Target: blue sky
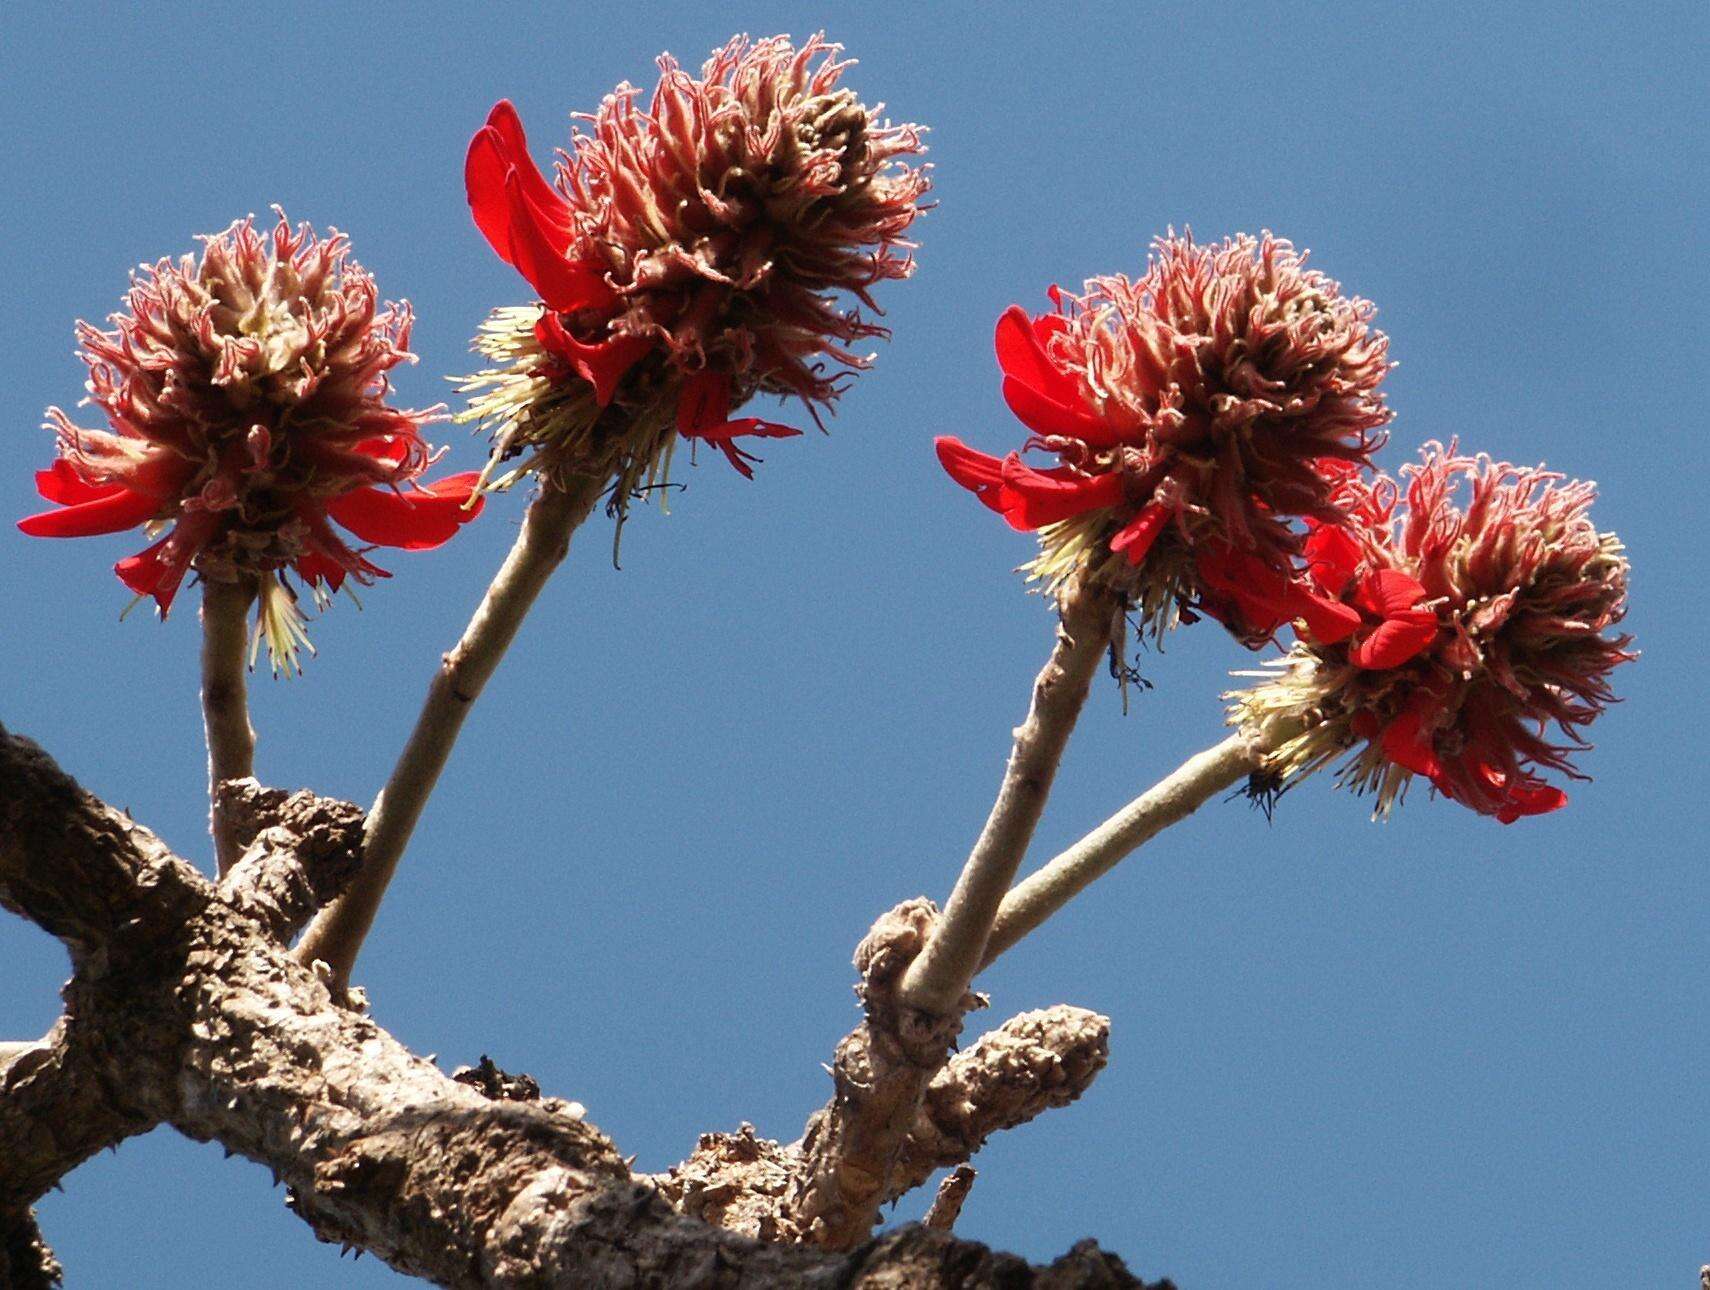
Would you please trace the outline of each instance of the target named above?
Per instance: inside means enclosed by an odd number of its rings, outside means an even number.
[[[830,435],[771,444],[752,484],[706,457],[667,516],[637,511],[616,571],[603,525],[580,542],[474,716],[358,972],[384,1025],[449,1067],[486,1053],[576,1100],[646,1169],[680,1160],[700,1132],[748,1121],[787,1140],[829,1091],[820,1063],[856,1018],[848,954],[875,914],[909,894],[944,896],[986,810],[1051,622],[1010,571],[1031,549],[938,473],[929,439],[950,432],[993,450],[1019,436],[997,395],[990,324],[1009,302],[1038,305],[1048,284],[1141,267],[1147,241],[1173,224],[1206,237],[1270,227],[1379,309],[1394,355],[1392,469],[1432,437],[1601,481],[1598,520],[1628,542],[1640,662],[1624,670],[1568,810],[1506,828],[1419,793],[1385,826],[1325,780],[1289,795],[1272,824],[1238,804],[1211,807],[1133,860],[984,979],[996,1016],[1067,1001],[1113,1017],[1112,1064],[1086,1099],[988,1147],[960,1230],[1040,1258],[1087,1234],[1182,1286],[1685,1285],[1710,1255],[1706,1178],[1710,886],[1703,873],[1702,476],[1709,15],[1702,5],[1260,6],[736,5],[69,8],[14,4],[0,20],[0,127],[12,148],[0,243],[0,509],[34,510],[29,474],[52,456],[41,410],[81,396],[70,326],[115,308],[128,270],[268,205],[346,230],[385,294],[414,301],[421,363],[398,382],[408,402],[437,401],[485,310],[526,296],[470,226],[460,186],[462,148],[495,98],[513,97],[542,150],[619,79],[646,82],[661,48],[694,63],[734,31],[828,31],[862,61],[849,83],[930,130],[940,207],[919,225],[920,273],[882,294],[896,337],[843,403]],[[206,856],[193,613],[117,620],[128,596],[108,571],[127,541],[37,542],[0,530],[0,718],[190,855]],[[288,1214],[264,1170],[161,1132],[81,1168],[41,1210],[74,1285],[379,1286],[400,1280],[372,1259],[341,1263]],[[394,559],[394,580],[326,614],[304,678],[255,684],[263,778],[368,801],[386,773],[427,678],[516,531],[516,495],[437,554]],[[1220,733],[1218,691],[1249,655],[1204,625],[1172,638],[1128,715],[1102,690],[1081,724],[1037,844],[1042,859]],[[38,1034],[55,1016],[64,954],[16,920],[0,922],[0,1035]],[[479,464],[480,443],[445,426],[455,466]]]

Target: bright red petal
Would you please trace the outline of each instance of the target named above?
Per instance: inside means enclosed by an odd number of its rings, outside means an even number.
[[[467,506],[480,477],[476,472],[467,472],[447,477],[425,487],[413,488],[401,492],[379,488],[361,488],[330,500],[326,509],[331,518],[367,543],[411,550],[432,549],[444,543],[483,509],[481,500]]]
[[[1386,568],[1375,571],[1362,580],[1355,596],[1356,603],[1379,617],[1392,617],[1411,609],[1428,596],[1427,591],[1416,579],[1399,570]]]
[[[1332,645],[1347,639],[1362,625],[1363,619],[1356,609],[1337,600],[1313,594],[1303,587],[1297,589],[1293,617],[1304,621],[1309,635],[1317,644]]]
[[[99,535],[124,531],[153,518],[161,508],[161,499],[121,488],[93,499],[27,517],[18,522],[18,528],[27,535],[41,537],[75,537]]]
[[[644,337],[624,335],[591,345],[580,342],[565,329],[557,314],[548,312],[536,323],[535,336],[544,349],[563,360],[594,387],[599,407],[609,405],[623,376],[652,348],[653,341]]]
[[[1359,668],[1375,671],[1397,668],[1412,660],[1435,639],[1437,628],[1436,620],[1424,621],[1397,618],[1386,620],[1375,628],[1367,638],[1352,645],[1349,655],[1351,661]]]
[[[1147,505],[1110,540],[1110,550],[1125,555],[1130,565],[1136,567],[1141,564],[1169,519],[1170,513],[1162,504],[1154,502]]]
[[[1424,714],[1416,703],[1396,718],[1384,731],[1380,747],[1385,757],[1392,762],[1412,772],[1433,778],[1440,774],[1440,766],[1431,741],[1424,728]]]
[[[618,298],[594,267],[566,259],[562,249],[556,245],[557,234],[551,223],[551,214],[539,211],[529,199],[520,169],[514,165],[506,174],[504,183],[509,215],[509,255],[505,257],[537,291],[549,308],[563,313],[585,308],[608,309]]]
[[[1038,434],[1072,436],[1100,448],[1119,443],[1120,435],[1086,407],[1078,378],[1055,365],[1044,347],[1045,338],[1063,329],[1063,320],[1053,314],[1034,321],[1018,306],[1010,306],[999,319],[993,336],[999,364],[1004,376],[1002,390],[1005,401],[1017,418]]]
[[[1004,510],[1001,499],[1002,459],[972,449],[954,437],[942,436],[935,439],[934,448],[941,465],[955,482],[974,493],[985,506],[1001,514]]]
[[[1346,530],[1334,525],[1320,524],[1313,526],[1304,541],[1308,575],[1329,596],[1339,596],[1357,571],[1361,558],[1360,546]]]
[[[728,420],[731,407],[730,379],[725,374],[712,371],[703,371],[689,378],[684,382],[679,394],[677,425],[680,433],[691,438],[708,428],[723,424]]]
[[[1086,476],[1063,471],[1040,471],[1026,466],[1015,453],[1002,463],[1002,511],[1011,526],[1019,530],[1028,531],[1092,511],[1117,505],[1124,500],[1124,484],[1121,474],[1114,473]]]
[[[61,505],[73,505],[102,499],[126,490],[123,484],[96,485],[85,480],[68,460],[59,457],[48,470],[36,472],[35,481],[39,495],[48,501]]]
[[[335,592],[339,590],[346,576],[346,569],[337,561],[316,552],[311,551],[298,558],[294,563],[294,567],[299,576],[309,583],[324,582],[331,591]]]
[[[525,132],[515,107],[509,100],[500,100],[490,112],[486,128],[492,132],[508,162],[516,167],[531,205],[541,217],[543,229],[552,243],[561,253],[568,248],[573,238],[574,223],[569,205],[544,177],[529,155]]]

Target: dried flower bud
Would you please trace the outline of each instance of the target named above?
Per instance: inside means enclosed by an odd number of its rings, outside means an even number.
[[[1369,325],[1373,307],[1306,265],[1290,244],[1267,234],[1203,246],[1173,234],[1157,242],[1145,276],[1091,278],[1080,297],[1052,289],[1055,311],[1033,319],[1014,306],[998,322],[996,344],[1006,402],[1032,434],[1023,447],[1055,453],[1060,464],[1047,470],[1026,466],[1016,452],[999,460],[945,437],[937,442],[945,470],[1018,529],[1040,531],[1042,551],[1028,569],[1055,589],[1082,570],[1120,589],[1159,633],[1186,607],[1206,610],[1254,645],[1296,615],[1294,566],[1302,538],[1292,517],[1339,518],[1331,494],[1339,466],[1368,466],[1390,416],[1378,387],[1387,371],[1387,339]]]
[[[1338,494],[1350,517],[1346,527],[1319,525],[1307,540],[1307,558],[1318,599],[1301,642],[1264,672],[1265,683],[1232,696],[1231,719],[1280,736],[1268,769],[1291,783],[1354,749],[1339,775],[1344,784],[1377,793],[1377,813],[1388,813],[1414,774],[1425,776],[1443,795],[1505,822],[1562,807],[1567,795],[1538,777],[1547,768],[1579,779],[1569,754],[1587,747],[1582,731],[1614,698],[1607,679],[1615,666],[1634,657],[1628,636],[1612,632],[1626,611],[1628,564],[1617,536],[1596,531],[1588,514],[1596,487],[1544,470],[1467,457],[1433,442],[1425,446],[1422,463],[1404,468],[1405,492],[1391,479],[1345,479]],[[1553,723],[1566,742],[1546,738]]]
[[[552,185],[534,167],[518,115],[508,102],[499,103],[470,145],[465,179],[475,221],[494,249],[540,293],[540,306],[495,310],[474,343],[495,364],[460,387],[474,396],[464,419],[485,423],[496,436],[495,461],[523,457],[494,487],[505,486],[531,470],[616,479],[615,506],[620,512],[635,489],[663,474],[676,434],[713,444],[744,476],[753,474],[738,437],[787,437],[800,431],[756,418],[732,419],[732,411],[759,392],[799,398],[816,418],[835,401],[845,381],[872,361],[849,347],[887,331],[838,299],[845,292],[872,309],[871,287],[912,273],[911,244],[903,240],[928,187],[927,173],[900,160],[921,151],[919,128],[884,124],[838,81],[850,63],[818,35],[797,50],[781,35],[752,44],[738,37],[716,52],[694,79],[669,56],[660,57],[661,78],[645,111],[634,86],[620,85],[574,135]]]
[[[278,208],[272,235],[258,232],[251,216],[204,240],[203,254],[141,268],[109,333],[82,322],[77,329],[91,402],[106,415],[108,430],[79,428],[57,407],[48,413],[61,453],[50,469],[37,474],[38,490],[56,509],[26,518],[18,526],[32,536],[67,537],[114,533],[145,524],[156,542],[116,565],[117,576],[134,592],[154,598],[164,616],[189,569],[218,580],[259,578],[262,628],[278,664],[307,640],[284,570],[292,568],[320,599],[351,578],[362,584],[385,575],[331,527],[334,520],[366,543],[413,549],[437,547],[473,516],[473,473],[416,485],[432,457],[419,431],[436,413],[390,408],[388,370],[407,360],[411,314],[407,304],[380,306],[373,278],[347,257],[348,241],[335,231],[323,241],[305,224],[294,231]]]

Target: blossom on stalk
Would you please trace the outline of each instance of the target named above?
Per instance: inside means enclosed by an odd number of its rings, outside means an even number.
[[[287,569],[321,600],[349,580],[364,584],[387,575],[332,525],[340,525],[360,543],[418,550],[440,546],[476,513],[473,472],[418,483],[433,458],[420,431],[438,412],[391,408],[387,371],[407,360],[412,315],[407,303],[380,305],[373,277],[348,258],[348,240],[336,231],[322,239],[305,223],[294,230],[279,209],[272,234],[257,230],[252,216],[204,239],[202,254],[140,268],[110,332],[80,321],[77,328],[90,402],[104,414],[108,429],[83,428],[56,406],[47,412],[60,456],[36,477],[38,492],[56,508],[19,521],[32,537],[75,537],[114,533],[144,525],[153,543],[114,566],[118,577],[139,596],[152,596],[164,617],[189,570],[214,580],[256,579],[259,589],[258,641],[265,637],[277,668],[308,642]]]
[[[1414,775],[1425,777],[1442,795],[1504,822],[1559,809],[1568,797],[1540,775],[1551,770],[1579,779],[1569,755],[1586,747],[1583,731],[1614,698],[1608,682],[1613,667],[1632,658],[1630,637],[1613,631],[1626,610],[1628,564],[1617,536],[1596,531],[1589,514],[1596,486],[1538,468],[1522,468],[1433,443],[1404,471],[1405,487],[1388,478],[1343,480],[1338,497],[1350,515],[1345,527],[1318,526],[1306,541],[1310,576],[1323,603],[1317,624],[1249,690],[1232,695],[1231,720],[1256,729],[1274,746],[1265,767],[1286,786],[1348,753],[1339,778],[1358,790],[1376,792],[1378,814],[1388,814]]]
[[[996,324],[996,348],[1007,406],[1032,433],[1022,448],[1056,454],[1057,466],[1033,468],[1013,452],[1000,460],[948,437],[936,442],[946,472],[1019,530],[1039,530],[1042,552],[1027,568],[1055,590],[1080,571],[1118,587],[1160,633],[1186,608],[1208,612],[1253,645],[1304,612],[1296,561],[1302,546],[1297,516],[1333,523],[1341,514],[1331,495],[1343,470],[1368,467],[1391,415],[1378,388],[1389,368],[1386,337],[1370,325],[1374,308],[1306,264],[1290,243],[1267,234],[1204,245],[1174,234],[1157,240],[1144,277],[1093,277],[1078,296],[1052,288],[1053,311],[1036,317],[1013,305]]]
[[[495,310],[474,343],[494,364],[459,387],[474,396],[463,420],[480,421],[495,433],[494,463],[521,458],[491,486],[504,487],[530,471],[615,479],[614,506],[620,513],[635,489],[664,476],[676,436],[708,443],[748,477],[755,459],[738,440],[799,435],[797,428],[733,413],[757,392],[796,397],[818,421],[852,375],[872,362],[850,347],[888,332],[839,299],[843,292],[875,311],[871,288],[913,272],[912,244],[904,240],[930,182],[924,170],[903,160],[922,151],[919,127],[888,125],[838,82],[850,63],[818,35],[798,49],[782,36],[754,42],[733,38],[693,77],[668,55],[657,60],[662,76],[644,109],[637,88],[621,84],[576,131],[550,183],[531,160],[521,122],[510,102],[499,102],[469,147],[465,182],[475,223],[499,256],[516,268],[540,296],[536,306]]]

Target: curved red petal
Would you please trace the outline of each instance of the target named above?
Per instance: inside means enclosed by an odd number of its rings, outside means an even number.
[[[1155,502],[1147,505],[1112,538],[1109,545],[1112,551],[1125,555],[1131,567],[1140,565],[1168,521],[1170,512],[1161,504]]]
[[[39,495],[46,500],[61,505],[73,505],[102,499],[126,490],[123,484],[98,485],[90,483],[81,476],[70,461],[59,457],[47,470],[35,472],[35,482]]]
[[[509,255],[505,257],[535,289],[549,308],[562,312],[608,308],[617,300],[616,294],[592,266],[566,259],[562,247],[554,244],[558,233],[551,227],[550,216],[539,212],[530,201],[519,169],[513,165],[505,176],[504,185],[508,208]]]
[[[1124,482],[1120,474],[1108,473],[1092,476],[1066,475],[1035,470],[1021,462],[1018,455],[1012,454],[1003,461],[1001,489],[1002,512],[1012,527],[1025,531],[1121,503],[1124,498]]]
[[[479,476],[468,472],[448,477],[430,485],[401,492],[379,488],[359,488],[329,501],[326,509],[331,518],[367,543],[411,550],[433,549],[449,540],[461,526],[474,518],[481,510],[481,502],[466,507]]]
[[[1347,639],[1362,625],[1363,619],[1356,609],[1337,600],[1313,594],[1304,588],[1299,588],[1292,617],[1305,621],[1308,634],[1316,643],[1332,645]]]
[[[341,587],[346,575],[346,570],[338,561],[312,550],[298,558],[294,563],[294,567],[299,576],[308,583],[324,582],[330,591],[337,592]]]
[[[1379,671],[1400,667],[1420,654],[1434,639],[1437,633],[1436,620],[1425,622],[1402,619],[1389,619],[1378,625],[1368,636],[1351,647],[1349,657],[1356,666],[1366,670]]]
[[[1067,326],[1062,318],[1051,314],[1033,321],[1020,306],[1011,306],[1001,315],[994,332],[994,346],[1003,376],[1002,395],[1014,415],[1037,434],[1076,437],[1096,447],[1110,447],[1121,441],[1121,435],[1086,407],[1078,378],[1055,365],[1044,347],[1044,340]]]
[[[1392,617],[1411,609],[1429,595],[1426,588],[1415,579],[1401,570],[1386,568],[1375,571],[1362,580],[1355,596],[1356,603],[1379,617]]]
[[[485,128],[492,131],[502,153],[517,170],[531,205],[542,219],[544,229],[553,245],[561,252],[567,249],[573,239],[574,222],[569,204],[546,179],[529,155],[525,131],[514,105],[507,99],[501,99],[491,110]]]
[[[18,528],[27,535],[39,537],[75,537],[101,535],[130,529],[154,517],[161,507],[161,501],[157,498],[122,488],[94,499],[26,517],[18,522]]]
[[[1303,543],[1308,575],[1323,591],[1332,596],[1339,596],[1357,571],[1361,558],[1359,545],[1348,531],[1336,525],[1320,524],[1312,527]]]
[[[504,152],[501,137],[491,126],[484,126],[471,139],[465,162],[465,181],[467,198],[475,224],[485,239],[502,260],[513,265],[509,227],[510,208],[505,186],[505,175],[512,166]]]
[[[563,360],[595,388],[597,406],[604,407],[609,405],[623,376],[652,348],[653,342],[645,337],[623,335],[595,344],[584,344],[569,333],[555,313],[547,312],[536,324],[535,335],[542,347]]]
[[[1388,760],[1408,770],[1435,780],[1441,774],[1441,768],[1432,743],[1424,728],[1424,714],[1418,705],[1413,705],[1392,721],[1383,733],[1380,746],[1382,752]]]
[[[677,412],[677,423],[680,434],[692,438],[706,429],[723,424],[728,420],[731,409],[730,379],[725,374],[713,371],[703,371],[685,380],[679,393]]]

